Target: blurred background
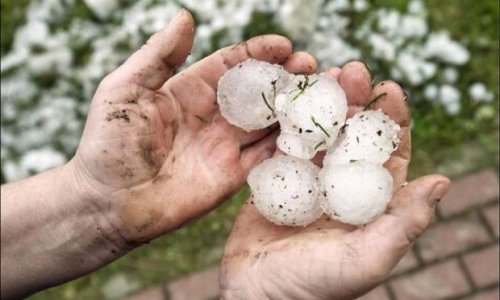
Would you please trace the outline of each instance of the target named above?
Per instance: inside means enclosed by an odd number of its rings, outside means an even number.
[[[290,37],[297,49],[309,51],[317,57],[321,68],[342,65],[351,60],[362,60],[367,63],[376,81],[393,79],[403,86],[408,96],[413,118],[412,126],[413,154],[409,177],[414,178],[426,173],[439,172],[454,178],[489,167],[497,168],[499,135],[498,100],[499,6],[496,0],[471,1],[467,0],[313,0],[309,1],[287,0],[207,0],[203,1],[187,0],[1,0],[1,183],[14,181],[65,163],[74,153],[79,141],[90,101],[98,83],[106,74],[113,70],[154,32],[164,27],[181,7],[191,10],[197,22],[195,45],[185,67],[217,49],[263,33],[277,33]],[[108,291],[115,281],[125,282],[119,297],[219,263],[225,241],[240,205],[249,192],[245,187],[240,193],[201,220],[136,250],[99,271],[65,285],[37,294],[29,299],[106,299],[118,296]]]

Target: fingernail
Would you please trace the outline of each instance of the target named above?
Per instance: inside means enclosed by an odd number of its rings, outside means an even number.
[[[449,182],[441,182],[437,184],[436,184],[432,191],[431,192],[428,199],[429,200],[431,205],[435,205],[445,196],[449,189]]]

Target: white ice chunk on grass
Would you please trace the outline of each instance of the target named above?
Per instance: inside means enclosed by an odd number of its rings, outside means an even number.
[[[264,128],[276,122],[275,106],[275,99],[277,95],[288,83],[292,75],[285,71],[281,65],[273,64],[253,59],[249,59],[244,62],[238,64],[226,72],[219,81],[217,93],[217,100],[222,115],[227,119],[229,123],[248,131]]]
[[[347,112],[347,103],[345,93],[339,85],[336,80],[325,74],[313,75],[297,75],[276,99],[276,110],[281,128],[281,133],[277,140],[277,144],[280,150],[290,155],[304,159],[310,159],[319,151],[323,150],[332,145],[335,140],[342,125],[344,124]]]
[[[353,163],[338,165],[328,165],[324,166],[320,173],[321,193],[320,204],[324,212],[331,217],[344,223],[355,225],[360,225],[368,223],[372,221],[384,212],[392,196],[393,180],[389,172],[379,164],[375,164],[364,161],[353,162]]]
[[[278,225],[299,226],[307,226],[316,220],[323,214],[318,202],[319,192],[319,187],[318,174],[320,169],[309,161],[296,158],[291,156],[279,155],[265,161],[252,169],[248,177],[248,183],[252,191],[252,199],[259,212],[268,220]]]
[[[370,110],[359,112],[346,121],[346,126],[342,130],[334,146],[328,150],[324,160],[324,164],[347,164],[353,162],[362,160],[368,162],[382,164],[389,159],[391,154],[397,147],[400,141],[397,134],[401,131],[401,127],[380,110],[376,111]]]

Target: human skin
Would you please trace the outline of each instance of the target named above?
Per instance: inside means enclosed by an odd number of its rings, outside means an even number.
[[[172,77],[174,71],[188,56],[194,38],[194,20],[187,11],[181,10],[167,28],[156,34],[121,66],[101,82],[92,101],[82,139],[75,155],[66,165],[24,180],[1,186],[1,299],[21,298],[38,291],[70,280],[95,270],[118,258],[132,249],[161,235],[172,231],[211,210],[242,187],[250,169],[275,151],[276,128],[250,132],[245,132],[231,125],[221,116],[216,103],[216,89],[218,80],[226,70],[250,57],[283,65],[289,72],[305,72],[316,68],[315,61],[308,53],[293,52],[291,42],[285,38],[274,35],[261,36],[220,50]]]
[[[362,110],[370,100],[379,95],[387,94],[368,107],[372,109],[381,109],[401,126],[400,145],[385,164],[394,179],[394,195],[385,214],[366,226],[351,226],[332,220],[326,216],[306,227],[295,227],[277,226],[260,215],[249,198],[242,207],[225,248],[220,275],[222,299],[353,299],[365,293],[384,280],[413,243],[430,224],[436,204],[449,189],[449,179],[439,175],[424,176],[406,184],[407,168],[411,157],[410,120],[406,96],[398,84],[391,81],[383,81],[371,88],[371,76],[364,63],[350,62],[341,69],[337,68],[326,69],[326,73],[337,79],[346,93],[349,106],[348,117]],[[313,160],[320,165],[323,155],[319,155]]]
[[[15,183],[2,186],[1,213],[1,299],[13,299],[27,296],[35,292],[70,280],[93,271],[160,235],[170,232],[205,214],[242,187],[251,168],[274,153],[277,128],[267,129],[247,133],[231,125],[221,117],[216,102],[216,89],[218,80],[226,70],[250,57],[283,65],[291,73],[310,73],[316,71],[316,62],[308,53],[293,52],[290,40],[274,35],[262,36],[222,49],[171,78],[174,71],[186,58],[191,48],[194,35],[194,23],[190,14],[183,9],[166,29],[156,34],[121,66],[102,81],[93,98],[83,136],[74,158],[64,166]],[[226,298],[238,297],[232,292],[245,291],[234,287],[253,288],[252,284],[243,280],[242,274],[258,275],[244,259],[227,259],[232,254],[239,255],[243,240],[232,236],[227,248],[224,270],[237,275],[231,282],[228,276],[221,278]],[[258,280],[263,292],[272,289],[273,277],[264,278]],[[277,232],[291,230],[280,228],[269,231],[268,241],[278,241]],[[246,218],[252,215],[244,212],[234,229],[237,234]],[[265,236],[266,225],[258,224],[256,232]],[[356,78],[346,78],[344,84],[356,86]],[[248,245],[255,249],[255,242],[249,234]],[[284,250],[284,258],[297,258]],[[446,182],[442,177],[436,177],[432,182]],[[309,239],[299,236],[300,245]],[[277,262],[276,267],[281,269],[283,262]],[[292,276],[285,283],[292,283]]]

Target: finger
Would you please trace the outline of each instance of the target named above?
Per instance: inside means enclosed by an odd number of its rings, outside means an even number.
[[[268,128],[247,132],[239,128],[238,127],[236,134],[240,143],[240,147],[242,150],[245,149],[268,135],[272,132],[272,130]]]
[[[291,55],[284,63],[283,61],[283,66],[289,73],[300,74],[312,74],[316,72],[317,68],[317,62],[315,58],[309,53],[300,51],[301,52],[296,52]]]
[[[276,150],[276,139],[279,133],[279,130],[276,130],[261,140],[257,142],[253,145],[245,149],[241,152],[240,159],[240,163],[246,177],[251,169],[264,160],[270,158]]]
[[[408,167],[411,155],[411,135],[409,126],[410,124],[410,115],[405,94],[401,87],[396,83],[392,81],[383,81],[376,85],[373,90],[370,99],[375,99],[380,95],[385,95],[369,105],[369,109],[374,110],[380,109],[392,119],[401,126],[401,130],[398,135],[400,142],[396,151],[392,154],[390,158],[384,165],[390,172],[394,180],[394,187],[396,188],[400,186],[406,179]]]
[[[397,149],[391,155],[388,161],[384,162],[384,167],[389,171],[393,179],[393,185],[395,190],[403,184],[406,180],[408,168],[410,162],[411,148],[411,142],[410,127],[402,127],[398,135],[400,142]]]
[[[369,109],[375,110],[380,109],[386,114],[393,120],[401,126],[410,126],[410,115],[409,110],[407,104],[407,98],[404,92],[400,86],[393,81],[382,81],[374,87],[372,93],[371,91],[370,99],[374,99],[380,95],[384,95],[377,100],[369,106]]]
[[[332,67],[324,70],[324,73],[328,75],[329,75],[334,78],[338,81],[340,77],[340,75],[342,71],[340,68],[336,67]]]
[[[311,160],[314,164],[320,167],[324,166],[323,165],[323,160],[326,154],[326,151],[320,151],[315,154],[315,155]]]
[[[112,86],[125,85],[128,83],[133,83],[149,89],[155,90],[161,87],[164,83],[172,74],[174,69],[183,63],[188,55],[192,47],[194,35],[194,21],[192,16],[186,9],[181,9],[167,27],[151,36],[150,39],[123,64],[106,78],[106,82]]]
[[[348,108],[348,110],[346,118],[350,118],[356,114],[357,113],[363,111],[364,107],[363,106],[355,105],[349,105]]]
[[[434,214],[436,204],[439,199],[443,198],[449,189],[450,182],[448,178],[438,175],[431,175],[419,178],[411,182],[406,186],[399,189],[395,195],[389,206],[388,213],[382,216],[374,222],[366,226],[366,228],[353,233],[362,235],[362,245],[370,245],[368,257],[377,258],[374,263],[378,264],[376,268],[381,275],[388,274],[392,268],[393,268],[415,240],[427,229],[430,224]]]
[[[278,122],[276,122],[265,128],[257,130],[249,131],[244,130],[235,126],[236,131],[236,135],[240,143],[240,149],[244,149],[250,145],[251,145],[268,135],[272,133],[276,130],[280,128],[280,126]]]
[[[340,86],[344,89],[349,105],[365,105],[367,102],[371,93],[371,76],[365,64],[361,62],[356,61],[354,62],[349,62],[343,67],[339,77],[339,82]]]
[[[178,100],[184,111],[193,114],[207,115],[216,111],[217,106],[216,97],[217,84],[221,76],[229,69],[239,63],[251,58],[272,63],[282,63],[292,54],[292,45],[290,41],[284,37],[276,35],[262,35],[238,44],[221,49],[193,65],[170,80],[162,87],[162,91],[166,93],[170,93]],[[193,94],[193,88],[197,90],[197,94]]]
[[[199,129],[201,126],[216,123],[223,128],[226,134],[227,135],[231,134],[233,136],[239,141],[240,148],[242,150],[258,141],[276,130],[280,126],[276,123],[269,126],[269,127],[258,130],[248,131],[248,132],[236,126],[229,123],[222,115],[219,110],[213,114],[212,119],[206,119],[199,116],[188,121],[193,125],[197,124],[195,128]]]
[[[278,123],[274,123],[268,127],[263,129],[248,132],[242,129],[238,128],[237,127],[237,132],[236,134],[240,142],[241,147],[240,147],[242,150],[252,145],[263,138],[274,132],[280,128]]]
[[[219,78],[227,71],[239,63],[251,58],[272,63],[283,63],[292,53],[292,44],[287,38],[277,35],[263,35],[252,38],[247,41],[223,48],[190,67],[186,72],[193,72],[205,80],[212,88],[216,89]]]

